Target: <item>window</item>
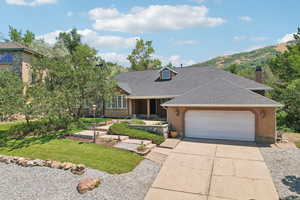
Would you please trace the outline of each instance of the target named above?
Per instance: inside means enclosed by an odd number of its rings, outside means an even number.
[[[169,70],[165,70],[163,71],[162,72],[162,80],[167,80],[171,79],[171,75]]]
[[[13,62],[13,54],[11,53],[1,53],[0,56],[0,64],[12,64]]]
[[[127,109],[127,100],[125,95],[118,95],[120,96],[113,97],[111,101],[107,103],[106,108],[113,109]]]

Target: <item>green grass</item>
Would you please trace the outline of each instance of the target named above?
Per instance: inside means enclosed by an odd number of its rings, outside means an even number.
[[[132,120],[128,122],[131,124],[136,124],[141,125],[145,125],[145,122],[141,120]]]
[[[107,147],[93,144],[89,144],[65,139],[58,139],[58,136],[70,133],[78,132],[81,129],[68,130],[58,131],[45,136],[33,137],[27,137],[20,139],[14,139],[10,138],[5,134],[0,135],[0,154],[5,155],[17,156],[47,160],[54,160],[64,162],[71,162],[77,164],[83,164],[88,167],[114,174],[126,173],[132,171],[139,163],[144,158],[136,154],[123,150],[111,147]],[[0,124],[0,130],[4,133],[10,129],[15,124]]]
[[[0,126],[0,131],[2,132],[7,131],[12,127],[16,125],[18,125],[23,123],[25,122],[9,122],[7,123],[1,123]]]
[[[111,126],[109,130],[111,134],[129,136],[130,138],[141,139],[151,140],[152,142],[156,144],[160,144],[165,141],[165,138],[163,137],[147,131],[130,128],[129,128],[127,123],[125,122],[121,122],[123,123],[116,123]]]
[[[295,145],[298,147],[296,148],[300,148],[300,141],[296,142],[295,141]]]
[[[110,118],[94,118],[96,119],[92,118],[80,118],[80,119],[83,123],[89,125],[87,124],[92,124],[96,122],[97,123],[99,123],[106,122],[114,119]]]

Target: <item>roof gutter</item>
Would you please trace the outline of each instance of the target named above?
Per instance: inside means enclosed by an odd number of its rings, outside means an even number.
[[[24,48],[0,48],[0,51],[21,51],[26,52],[32,54],[38,55],[39,56],[43,56],[43,55],[35,51]]]
[[[283,107],[283,105],[281,104],[249,104],[169,104],[165,103],[167,104],[163,104],[160,106],[171,107]]]
[[[175,96],[127,96],[127,99],[167,99],[176,97],[178,95],[173,95]]]

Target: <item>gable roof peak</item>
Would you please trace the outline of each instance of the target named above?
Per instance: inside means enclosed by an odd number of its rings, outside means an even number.
[[[163,67],[158,71],[161,72],[166,69],[167,69],[177,74],[178,74],[178,72],[171,68],[167,66]]]

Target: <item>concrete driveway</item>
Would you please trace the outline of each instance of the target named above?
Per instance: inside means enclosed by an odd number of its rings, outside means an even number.
[[[179,143],[176,148],[169,152],[168,157],[164,163],[158,176],[149,191],[145,199],[148,200],[236,200],[248,200],[252,199],[259,200],[278,200],[279,198],[268,169],[258,148],[252,143],[244,143],[217,141],[201,140],[197,141],[191,140],[186,140]]]

